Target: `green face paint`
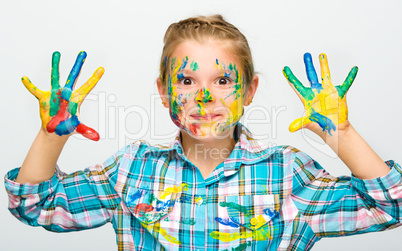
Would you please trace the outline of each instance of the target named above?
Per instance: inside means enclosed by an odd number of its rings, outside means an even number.
[[[190,67],[191,70],[195,71],[199,69],[197,62],[193,61],[192,60]]]
[[[243,74],[234,63],[229,63],[227,67],[223,61],[215,60],[212,66],[212,73],[218,76],[205,76],[211,79],[214,78],[214,82],[210,82],[208,87],[200,84],[203,83],[208,83],[203,80],[204,77],[199,70],[202,65],[186,56],[182,58],[174,57],[167,61],[170,63],[168,75],[166,76],[167,82],[167,91],[169,96],[170,114],[172,120],[179,128],[183,129],[192,135],[198,135],[203,137],[212,133],[217,133],[221,134],[231,128],[238,122],[242,115],[243,109],[242,105],[244,96]],[[185,84],[180,81],[189,79],[189,84]],[[226,83],[217,83],[221,79],[225,79]],[[218,74],[215,72],[220,72],[221,78]],[[219,69],[217,71],[213,68]]]

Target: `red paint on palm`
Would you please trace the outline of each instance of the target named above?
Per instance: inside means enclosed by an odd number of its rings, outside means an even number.
[[[69,116],[70,115],[68,111],[67,110],[68,104],[69,102],[63,99],[60,99],[60,105],[59,109],[57,113],[49,122],[46,127],[48,132],[51,133],[55,132],[56,127],[63,121],[67,119]]]
[[[81,123],[77,126],[76,131],[77,132],[81,134],[85,137],[91,140],[98,141],[100,138],[99,134],[93,129],[87,126],[82,123]]]

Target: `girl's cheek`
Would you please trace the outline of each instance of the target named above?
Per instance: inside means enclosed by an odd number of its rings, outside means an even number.
[[[180,121],[184,121],[184,118],[182,118],[186,113],[186,109],[188,105],[188,103],[192,95],[184,93],[172,92],[170,96],[169,95],[170,103],[170,110],[172,117],[179,119]]]

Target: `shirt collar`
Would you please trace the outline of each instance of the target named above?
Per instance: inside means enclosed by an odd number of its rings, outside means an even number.
[[[230,155],[218,169],[223,168],[227,171],[235,171],[243,164],[253,164],[267,158],[270,154],[269,148],[261,142],[255,139],[250,131],[243,125],[239,122],[236,126],[234,133],[234,139],[237,141],[234,148]],[[144,155],[150,153],[158,155],[161,154],[170,154],[188,161],[187,157],[183,154],[183,150],[181,142],[181,134],[179,130],[173,142],[166,144],[159,144],[154,146],[150,146],[144,151]]]

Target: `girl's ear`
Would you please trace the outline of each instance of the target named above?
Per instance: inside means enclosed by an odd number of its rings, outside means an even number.
[[[157,78],[157,83],[158,91],[162,101],[162,105],[163,104],[165,108],[169,108],[169,101],[168,97],[167,88],[165,84],[163,82],[161,78]]]
[[[258,87],[259,81],[259,80],[258,76],[255,75],[252,80],[249,86],[247,87],[246,92],[245,98],[243,102],[243,105],[246,106],[250,105]]]

